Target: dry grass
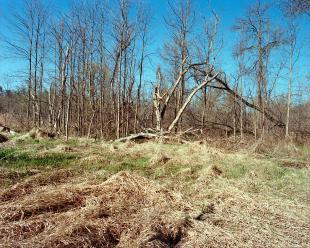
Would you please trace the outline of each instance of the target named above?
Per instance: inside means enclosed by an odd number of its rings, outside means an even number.
[[[21,243],[26,247],[110,247],[116,246],[120,247],[129,245],[129,247],[157,247],[154,245],[162,245],[158,247],[176,245],[185,236],[189,223],[187,223],[186,214],[190,209],[179,195],[170,192],[166,189],[141,177],[135,176],[121,171],[100,185],[78,185],[68,188],[64,186],[56,190],[52,188],[36,194],[2,205],[0,209],[1,215],[1,233],[6,233],[1,237],[3,246],[14,246]],[[23,230],[28,230],[25,234]]]
[[[66,170],[58,170],[44,173],[40,173],[37,175],[32,176],[20,183],[17,183],[13,186],[0,192],[0,201],[9,201],[28,194],[33,192],[36,189],[38,189],[38,187],[47,185],[60,183],[68,181],[68,179],[72,174],[70,171]]]
[[[19,178],[16,184],[2,187],[0,193],[0,247],[146,247],[151,248],[164,247],[310,247],[310,174],[308,166],[288,166],[278,162],[282,159],[308,162],[304,156],[309,151],[299,148],[292,152],[296,157],[279,157],[283,151],[279,147],[273,150],[274,157],[266,156],[261,157],[249,152],[224,152],[205,143],[197,143],[177,145],[154,143],[136,144],[132,143],[122,144],[94,143],[83,140],[72,145],[66,144],[43,147],[44,154],[59,152],[72,152],[79,153],[80,161],[74,161],[71,169],[56,169],[35,173],[24,178],[19,176],[19,172],[3,168],[0,172],[1,178],[9,177]],[[73,173],[78,168],[80,173]]]

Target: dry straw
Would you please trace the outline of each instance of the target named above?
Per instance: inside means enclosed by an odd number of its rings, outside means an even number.
[[[250,161],[247,154],[225,154],[204,144],[191,144],[171,147],[167,145],[148,143],[141,145],[119,145],[111,150],[110,146],[101,146],[93,156],[129,156],[134,157],[145,156],[150,158],[147,169],[177,165],[182,166],[185,174],[188,167],[197,174],[187,182],[182,173],[175,177],[156,182],[132,172],[120,172],[110,177],[104,182],[93,181],[91,174],[80,174],[78,179],[69,170],[58,170],[34,175],[29,178],[1,191],[0,196],[0,247],[142,247],[152,248],[231,247],[310,247],[310,213],[309,200],[287,199],[263,191],[257,192],[249,190],[258,186],[264,187],[257,178],[263,174],[265,166],[245,174],[243,178],[233,180],[225,177],[225,168],[219,163],[224,159],[237,163],[257,163],[256,159]],[[165,182],[165,186],[158,184]]]

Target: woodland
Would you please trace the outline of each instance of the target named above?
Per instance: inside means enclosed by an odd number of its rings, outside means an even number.
[[[160,48],[155,51],[151,49],[154,38],[152,34],[152,6],[143,1],[120,0],[116,1],[72,1],[67,12],[56,12],[46,1],[28,0],[23,2],[23,9],[13,10],[6,23],[15,36],[1,34],[1,44],[7,51],[5,57],[24,62],[23,70],[3,81],[0,90],[0,123],[16,130],[29,130],[35,127],[65,136],[117,139],[136,133],[178,134],[187,132],[204,137],[245,137],[257,138],[271,135],[281,139],[289,137],[300,140],[308,139],[310,132],[309,70],[298,68],[300,64],[309,61],[306,51],[308,44],[300,45],[300,33],[309,37],[309,26],[301,26],[299,20],[303,18],[309,21],[309,0],[289,1],[254,1],[231,25],[231,32],[239,34],[231,52],[233,69],[225,72],[221,66],[220,56],[226,45],[221,29],[221,18],[212,7],[212,3],[207,3],[209,13],[199,13],[190,0],[168,1],[169,16],[162,16],[163,29],[167,30],[169,35],[159,42]],[[273,7],[281,11],[281,25],[272,18]]]

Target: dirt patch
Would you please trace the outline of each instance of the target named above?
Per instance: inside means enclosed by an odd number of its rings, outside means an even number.
[[[0,133],[0,143],[3,143],[8,141],[9,139],[4,135]]]
[[[214,165],[212,167],[211,165],[210,171],[210,175],[217,177],[218,176],[222,175],[223,172],[218,166]]]

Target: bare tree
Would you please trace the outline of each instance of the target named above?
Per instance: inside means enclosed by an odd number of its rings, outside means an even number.
[[[289,21],[288,30],[288,37],[289,57],[289,75],[288,84],[287,103],[286,123],[286,128],[285,135],[288,139],[289,135],[290,113],[291,109],[292,88],[294,65],[296,61],[295,59],[296,51],[296,39],[297,33],[296,29],[297,29],[295,22],[291,20]]]
[[[281,32],[275,28],[271,28],[271,24],[268,18],[268,11],[271,5],[264,4],[259,0],[254,5],[250,7],[245,18],[239,19],[234,27],[234,29],[242,33],[244,38],[243,45],[245,46],[240,49],[240,52],[249,54],[249,56],[255,53],[255,58],[251,67],[255,70],[257,90],[256,97],[257,104],[262,111],[262,115],[258,114],[256,120],[263,135],[266,126],[265,119],[265,110],[268,106],[267,92],[268,86],[268,80],[267,73],[269,58],[272,49],[278,47],[281,43]]]
[[[136,102],[134,118],[134,132],[136,133],[137,131],[138,119],[140,115],[139,114],[141,106],[141,96],[142,84],[144,69],[145,60],[147,56],[146,51],[148,40],[148,33],[149,23],[150,21],[148,15],[149,15],[149,11],[145,9],[141,9],[138,22],[140,23],[139,30],[139,35],[141,42],[141,52],[139,64],[139,81],[137,91]]]
[[[285,13],[290,16],[294,16],[302,14],[306,14],[310,16],[310,0],[285,0],[283,1]]]
[[[42,86],[44,64],[45,38],[45,28],[47,16],[47,12],[44,6],[39,1],[31,0],[27,0],[23,2],[23,12],[19,12],[15,11],[12,15],[12,19],[9,19],[9,27],[17,32],[16,33],[15,40],[6,39],[6,43],[10,51],[13,49],[17,57],[21,58],[26,60],[28,65],[27,88],[27,93],[28,97],[27,104],[27,124],[29,128],[31,118],[34,125],[40,124],[40,119],[41,93],[39,93],[38,95],[38,87],[40,92],[41,92]]]
[[[28,129],[35,125],[42,128],[47,127],[69,139],[73,135],[95,138],[99,136],[106,139],[118,138],[154,127],[152,136],[182,134],[192,127],[199,131],[201,136],[211,135],[242,136],[247,133],[258,137],[267,132],[288,136],[296,132],[304,136],[309,128],[306,93],[306,88],[298,102],[293,101],[296,70],[294,66],[299,53],[296,48],[298,41],[294,17],[309,12],[308,1],[302,0],[291,1],[285,0],[285,15],[288,19],[288,29],[285,36],[275,24],[270,14],[271,6],[260,0],[251,5],[244,16],[237,21],[234,27],[240,38],[233,53],[236,63],[230,64],[236,68],[227,75],[221,67],[222,63],[220,53],[224,45],[220,33],[220,17],[210,9],[207,13],[196,14],[195,4],[188,0],[168,0],[169,14],[164,20],[169,33],[166,42],[162,41],[160,55],[162,59],[158,61],[155,53],[150,53],[151,47],[152,13],[141,4],[131,0],[95,1],[75,1],[70,4],[70,8],[62,13],[48,11],[42,1],[34,0],[25,0],[23,9],[11,15],[10,26],[15,34],[6,44],[14,55],[25,62],[26,66],[23,77],[26,83],[23,87],[6,93],[0,92],[0,111],[11,107],[10,114],[17,114],[28,123]],[[286,57],[288,61],[287,95],[274,95],[280,87],[278,82],[287,78],[280,79],[285,61],[281,57]],[[288,56],[278,56],[278,48],[283,45]],[[150,72],[155,72],[154,79],[150,77]],[[159,62],[154,67],[153,61]]]
[[[185,70],[187,59],[189,55],[189,47],[188,47],[190,40],[189,34],[193,27],[194,21],[194,13],[191,5],[191,1],[187,0],[170,0],[168,1],[170,12],[169,18],[165,18],[166,24],[171,34],[171,41],[165,45],[165,52],[169,57],[165,56],[167,63],[168,61],[171,63],[173,71],[172,72],[174,81],[178,81],[178,76],[180,76],[180,81],[176,86],[177,88],[175,92],[175,118],[177,113],[177,112],[181,107],[184,101],[186,85],[185,84],[186,81],[184,73],[179,74],[179,69],[182,73]],[[175,125],[176,131],[181,129],[182,123],[182,119],[179,119],[177,125]]]

